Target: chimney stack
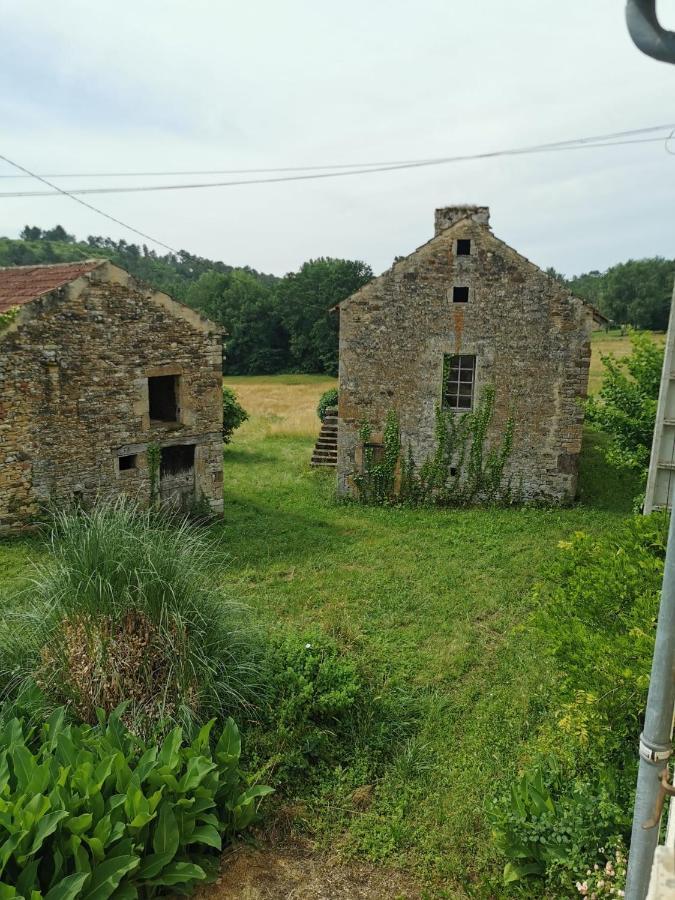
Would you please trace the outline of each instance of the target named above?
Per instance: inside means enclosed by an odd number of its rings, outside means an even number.
[[[452,206],[440,208],[435,210],[435,234],[436,236],[446,229],[450,227],[463,218],[470,218],[476,223],[485,225],[489,225],[489,207],[485,206],[465,205],[463,206]]]

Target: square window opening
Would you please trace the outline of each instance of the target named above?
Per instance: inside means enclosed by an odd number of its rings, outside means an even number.
[[[444,355],[443,366],[442,409],[450,410],[470,411],[473,407],[475,379],[475,369],[476,359],[475,355]]]
[[[469,299],[469,288],[466,286],[454,286],[453,289],[453,303],[467,303]]]
[[[149,412],[151,421],[177,422],[179,418],[178,399],[178,382],[179,376],[175,375],[153,376],[148,378]]]
[[[457,242],[457,252],[456,250],[458,256],[464,256],[471,255],[471,239],[458,239]]]
[[[161,448],[160,465],[160,477],[167,475],[178,474],[184,472],[188,472],[194,468],[195,450],[195,444],[190,445],[180,445],[165,447]]]
[[[123,471],[135,469],[137,468],[137,454],[131,454],[118,457],[118,463],[119,471]]]

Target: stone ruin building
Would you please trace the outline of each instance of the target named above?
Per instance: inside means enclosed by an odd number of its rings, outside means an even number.
[[[105,259],[73,263],[0,269],[0,533],[15,531],[31,523],[49,503],[91,503],[98,498],[128,495],[143,503],[156,500],[184,508],[195,501],[215,512],[222,511],[222,336],[219,327],[163,293],[151,289]]]
[[[387,413],[392,409],[398,414],[403,452],[410,450],[417,466],[433,454],[436,444],[434,428],[437,407],[459,414],[474,410],[486,385],[495,386],[495,408],[485,447],[499,443],[510,417],[514,423],[513,447],[503,474],[518,488],[523,499],[562,502],[575,498],[584,411],[580,402],[586,396],[590,361],[590,335],[594,321],[604,322],[602,315],[499,239],[490,231],[488,207],[463,206],[436,209],[434,237],[339,305],[340,325],[338,453],[338,493],[355,493],[354,476],[364,470],[364,449],[359,434],[362,422],[373,428],[368,442],[374,454],[380,452]]]

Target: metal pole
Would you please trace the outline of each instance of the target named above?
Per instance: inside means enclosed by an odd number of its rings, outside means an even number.
[[[660,790],[660,775],[666,766],[672,751],[671,734],[675,696],[673,667],[675,662],[675,511],[670,517],[662,590],[643,733],[640,738],[640,759],[627,873],[626,900],[644,900],[648,890],[654,854],[658,842],[659,822],[648,829],[642,825],[653,816]]]

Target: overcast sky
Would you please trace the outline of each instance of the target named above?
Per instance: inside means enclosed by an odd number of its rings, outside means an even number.
[[[342,163],[441,156],[505,148],[675,122],[675,68],[642,56],[627,36],[621,0],[340,0],[340,4],[311,0],[95,0],[0,0],[0,152],[37,172],[173,170]],[[535,262],[571,274],[646,255],[675,256],[675,158],[659,143],[609,149],[584,150],[327,180],[175,192],[90,197],[92,203],[170,245],[232,264],[282,274],[319,255],[364,259],[378,272],[432,236],[434,207],[459,203],[489,204],[494,232]],[[62,225],[77,235],[99,234],[139,241],[132,234],[65,198],[0,199],[0,235],[17,236],[23,224]],[[658,6],[664,24],[675,27],[675,0]],[[0,190],[38,188],[38,183],[1,180]],[[101,185],[102,178],[61,181],[64,187]],[[151,179],[126,177],[114,184],[148,183]]]

